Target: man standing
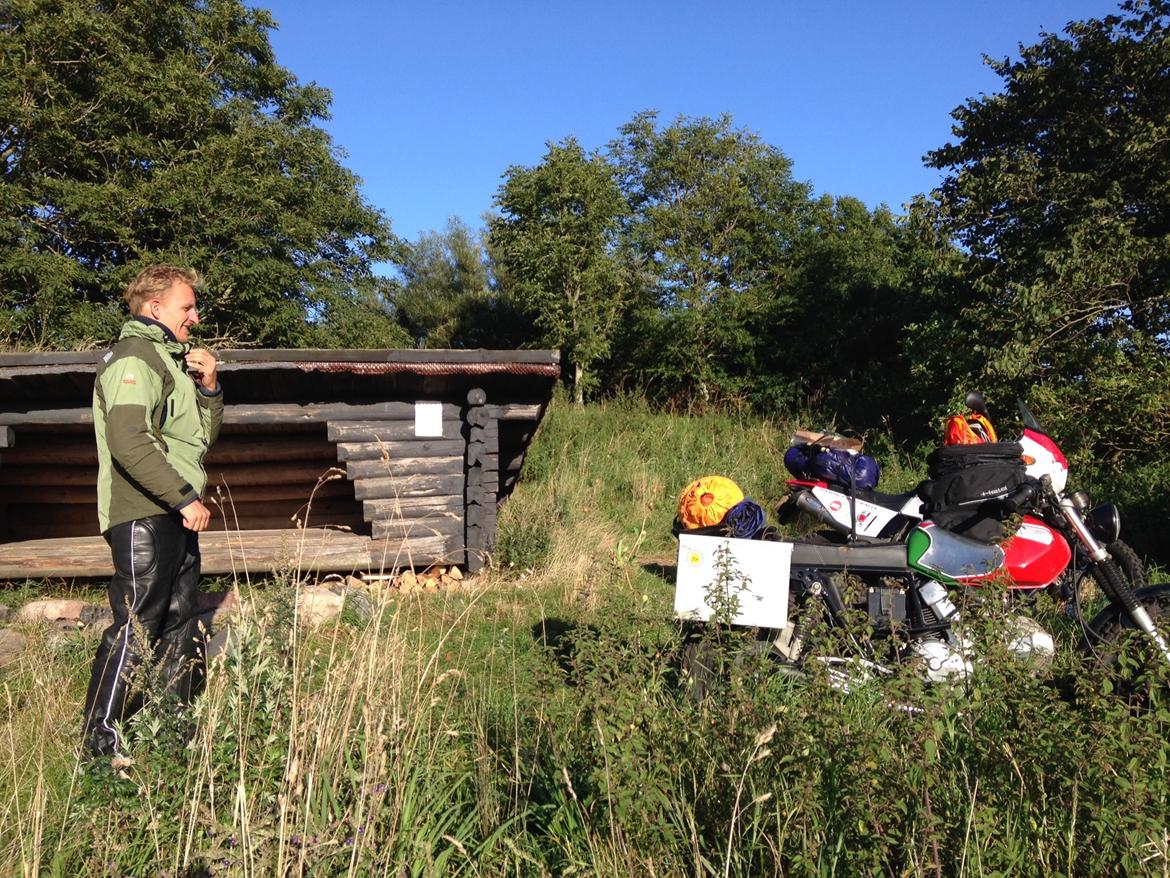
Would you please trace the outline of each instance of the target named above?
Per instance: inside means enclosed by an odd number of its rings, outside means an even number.
[[[132,318],[123,325],[119,339],[97,369],[93,408],[99,463],[98,488],[99,524],[112,552],[114,575],[108,589],[114,622],[104,633],[95,657],[85,707],[84,745],[94,755],[111,755],[122,749],[115,723],[127,717],[138,707],[138,694],[132,691],[131,671],[145,658],[157,661],[168,690],[186,705],[202,686],[206,662],[194,607],[201,566],[197,534],[209,525],[210,511],[201,499],[207,480],[202,461],[218,433],[224,410],[215,357],[209,351],[189,345],[189,329],[199,322],[194,289],[201,283],[195,270],[163,264],[145,268],[123,293]]]

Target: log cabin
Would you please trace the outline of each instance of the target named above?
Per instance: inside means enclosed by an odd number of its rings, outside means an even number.
[[[537,350],[324,350],[258,349],[218,351],[226,407],[220,436],[205,460],[209,481],[205,496],[216,517],[200,539],[204,574],[267,575],[279,570],[370,573],[447,563],[479,571],[494,547],[497,510],[516,484],[530,442],[544,414],[560,371],[558,352]],[[97,459],[91,406],[95,371],[104,351],[0,354],[0,580],[110,576],[112,572],[107,545],[98,533],[96,494]]]

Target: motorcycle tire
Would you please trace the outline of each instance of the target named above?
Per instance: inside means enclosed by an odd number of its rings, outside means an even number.
[[[1072,565],[1067,569],[1059,581],[1061,597],[1070,603],[1075,616],[1082,619],[1092,616],[1091,610],[1099,606],[1110,590],[1108,582],[1104,580],[1104,573],[1100,565],[1085,562],[1082,557],[1075,562],[1080,569],[1074,585],[1072,581]],[[1135,551],[1119,539],[1107,546],[1118,572],[1122,575],[1132,591],[1136,592],[1147,587],[1148,579],[1145,565]]]
[[[1116,604],[1110,604],[1092,621],[1081,646],[1092,658],[1097,667],[1110,676],[1114,690],[1134,701],[1146,701],[1156,680],[1170,680],[1170,674],[1165,673],[1167,659],[1142,631],[1138,629],[1122,608]],[[1135,591],[1135,596],[1138,602],[1149,614],[1156,628],[1164,638],[1170,638],[1170,582]]]
[[[725,681],[735,672],[743,672],[746,662],[756,663],[760,656],[770,655],[771,645],[769,639],[741,640],[727,640],[719,641],[692,635],[683,646],[680,659],[681,669],[685,678],[689,679],[691,697],[697,703],[706,699],[718,686],[721,681]]]
[[[714,647],[710,642],[698,640],[686,643],[683,648],[681,659],[681,667],[685,677],[689,678],[691,698],[697,703],[706,699],[715,681],[717,658]]]

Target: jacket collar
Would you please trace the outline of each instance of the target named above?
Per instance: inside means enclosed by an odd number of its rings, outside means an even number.
[[[173,333],[166,325],[161,322],[149,317],[139,315],[134,317],[134,320],[144,324],[149,327],[156,327],[162,330],[167,341],[178,343],[177,337]]]
[[[164,324],[149,317],[137,316],[123,324],[119,339],[131,337],[144,338],[162,346],[169,353],[173,356],[183,356],[191,349],[191,344],[179,342],[174,335]]]

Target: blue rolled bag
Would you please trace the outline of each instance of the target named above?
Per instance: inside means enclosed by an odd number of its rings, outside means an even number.
[[[785,454],[784,463],[789,472],[798,479],[809,481],[822,481],[854,490],[870,491],[875,489],[880,479],[880,467],[875,458],[867,454],[853,453],[842,449],[822,447],[812,443],[792,445]]]

